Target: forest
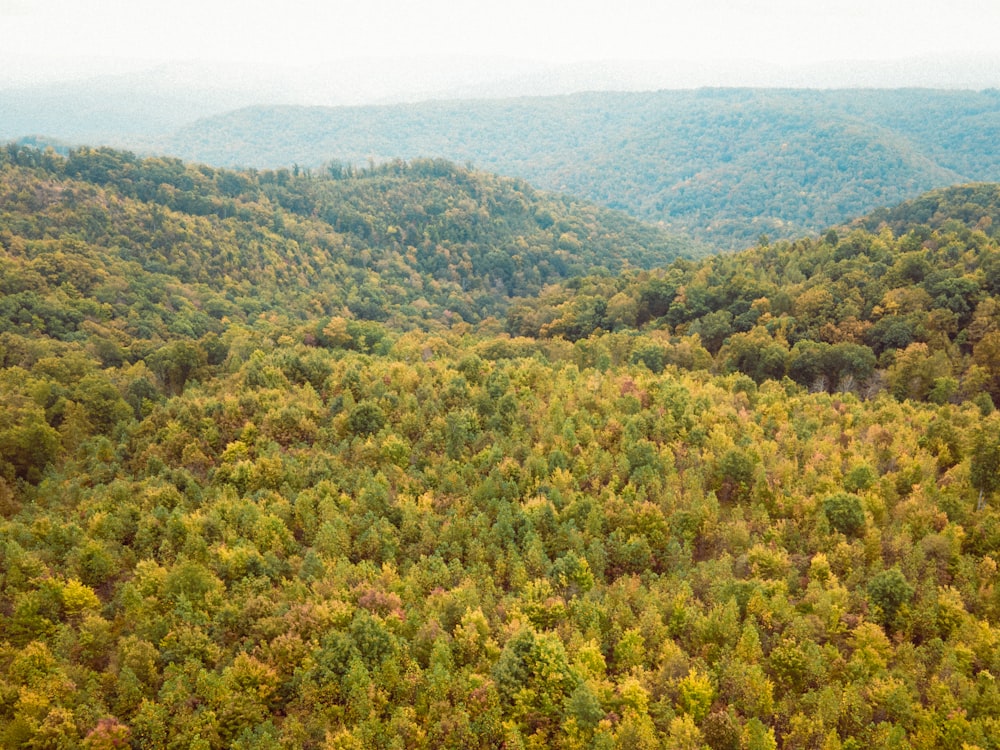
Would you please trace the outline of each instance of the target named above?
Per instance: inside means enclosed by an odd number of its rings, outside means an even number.
[[[980,183],[937,190],[805,238],[760,240],[743,252],[705,257],[684,241],[615,212],[440,160],[237,171],[103,149],[76,148],[65,155],[10,144],[0,159],[0,748],[605,748],[749,750],[862,748],[1000,749],[1000,360],[1000,185]]]
[[[813,235],[876,209],[914,198],[928,190],[966,182],[1000,180],[1000,91],[900,90],[705,89],[647,92],[595,92],[561,96],[335,108],[278,106],[245,108],[195,121],[167,137],[131,145],[215,165],[272,168],[294,164],[315,168],[334,156],[354,166],[435,155],[529,181],[534,186],[587,198],[686,235],[715,249],[743,249],[763,234],[784,240]]]

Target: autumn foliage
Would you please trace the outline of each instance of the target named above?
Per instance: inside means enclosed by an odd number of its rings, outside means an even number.
[[[3,306],[0,362],[0,747],[611,748],[996,747],[1000,733],[1000,515],[994,502],[998,427],[989,347],[995,321],[994,236],[960,222],[900,231],[889,225],[653,270],[595,274],[547,286],[539,297],[490,300],[503,319],[448,317],[425,275],[366,317],[371,290],[395,290],[396,250],[374,243],[364,266],[285,232],[305,215],[272,206],[263,226],[181,208],[168,183],[152,183],[150,198],[122,177],[58,176],[72,164],[38,153],[8,157],[0,173]],[[200,200],[224,202],[222,185],[265,185],[271,176],[219,172]],[[362,284],[339,293],[339,265]],[[258,266],[225,258],[253,247]],[[442,270],[441,290],[462,288]],[[199,168],[173,165],[197,183]]]

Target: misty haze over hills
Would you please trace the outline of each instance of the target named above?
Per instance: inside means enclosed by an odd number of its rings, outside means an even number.
[[[82,61],[74,68],[22,63],[0,72],[0,138],[7,140],[33,135],[79,143],[135,146],[136,139],[166,135],[196,119],[251,105],[356,105],[443,100],[555,95],[586,91],[647,91],[704,87],[861,88],[921,87],[975,90],[1000,86],[1000,58],[923,56],[905,60],[836,62],[791,66],[760,62],[613,61],[552,64],[500,58],[358,58],[315,65],[285,67],[236,63],[172,63],[131,70],[107,60]]]

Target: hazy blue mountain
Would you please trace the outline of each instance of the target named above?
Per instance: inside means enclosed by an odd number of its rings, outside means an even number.
[[[348,58],[321,63],[284,65],[211,62],[153,62],[97,57],[78,60],[4,58],[0,50],[0,138],[13,139],[34,135],[109,146],[143,137],[166,135],[194,120],[244,106],[290,104],[313,106],[346,106],[459,99],[483,99],[561,95],[590,91],[651,91],[717,87],[804,88],[915,87],[977,90],[1000,87],[1000,58],[923,56],[905,60],[828,62],[793,66],[760,61],[620,60],[556,63],[509,58],[450,57]]]
[[[785,67],[772,65],[612,62],[547,65],[516,60],[345,60],[321,65],[281,68],[247,65],[165,65],[141,71],[33,85],[0,74],[0,141],[32,137],[34,143],[106,144],[143,153],[166,153],[215,165],[263,167],[320,166],[331,161],[363,165],[401,158],[442,157],[529,181],[541,188],[579,195],[724,248],[746,246],[763,234],[780,238],[815,231],[934,188],[967,181],[1000,179],[1000,99],[995,88],[971,92],[950,87],[998,85],[998,65],[980,59],[948,60],[929,57],[906,61]],[[798,87],[911,85],[917,81],[939,89],[803,89]],[[712,82],[790,88],[696,88]]]
[[[761,235],[790,236],[821,229],[934,188],[960,182],[1000,180],[1000,95],[997,91],[700,89],[649,93],[607,92],[497,100],[451,101],[364,107],[252,107],[197,121],[157,144],[158,149],[189,159],[219,165],[269,167],[296,164],[312,168],[333,160],[357,165],[400,158],[440,156],[499,173],[523,178],[540,187],[582,196],[724,247],[740,247]]]

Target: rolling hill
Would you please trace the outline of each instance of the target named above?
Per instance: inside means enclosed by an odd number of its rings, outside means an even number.
[[[474,322],[503,313],[510,296],[532,294],[547,284],[597,269],[607,272],[659,265],[693,249],[690,245],[616,211],[535,191],[522,182],[471,171],[443,161],[397,162],[367,170],[240,172],[188,165],[171,159],[138,159],[129,153],[102,149],[77,149],[64,158],[53,153],[12,146],[0,153],[4,160],[0,226],[6,241],[4,321],[72,337],[87,311],[62,319],[65,309],[94,304],[78,295],[100,292],[102,303],[110,305],[98,318],[125,325],[131,310],[157,309],[155,314],[141,316],[146,339],[153,319],[156,337],[173,330],[204,332],[218,329],[222,317],[247,320],[268,310],[295,317],[346,313],[359,319],[410,321],[409,325],[436,325],[446,310],[453,319]],[[68,283],[76,290],[51,318],[49,298]],[[36,255],[46,270],[37,275]]]
[[[593,93],[562,96],[339,108],[295,107],[252,107],[197,121],[154,146],[166,152],[211,164],[265,167],[316,166],[332,161],[360,165],[398,158],[440,157],[527,180],[535,186],[585,197],[725,249],[750,245],[761,235],[793,237],[837,224],[880,207],[892,205],[930,189],[963,182],[1000,180],[1000,96],[996,91],[703,89],[646,93]]]

